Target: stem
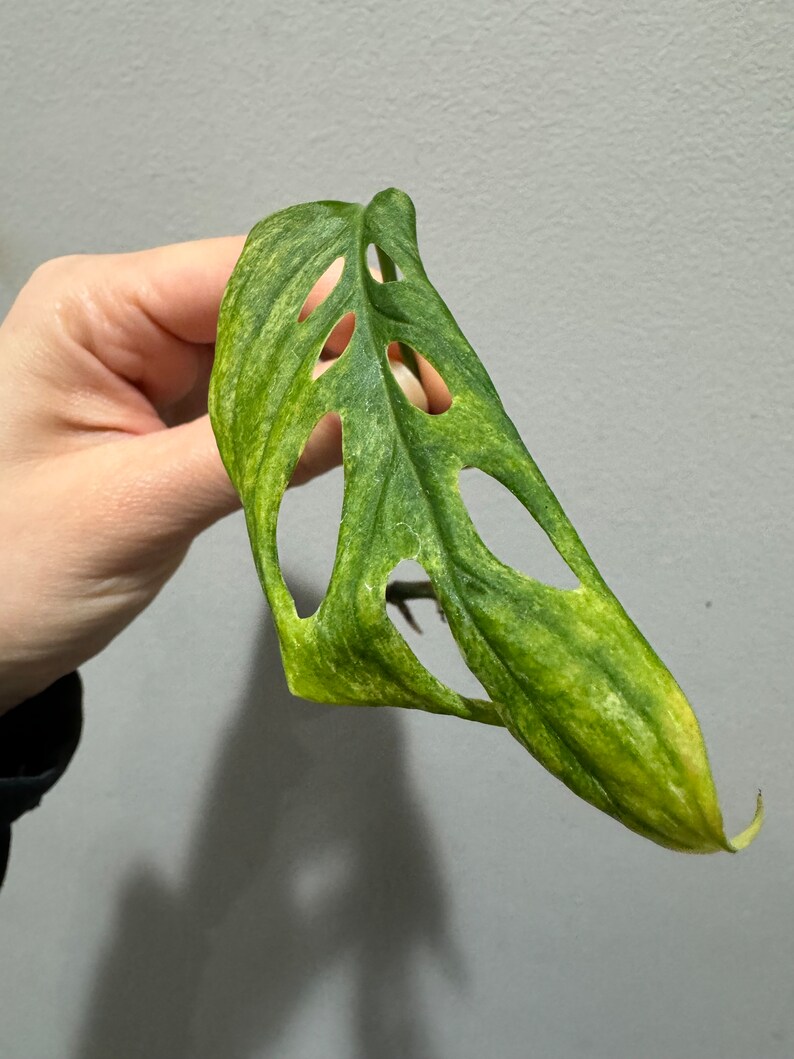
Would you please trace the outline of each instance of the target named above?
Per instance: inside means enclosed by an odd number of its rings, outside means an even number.
[[[376,243],[375,247],[383,283],[396,281],[396,270],[392,260]],[[402,361],[421,383],[421,379],[418,362],[412,349],[398,342],[397,344]]]

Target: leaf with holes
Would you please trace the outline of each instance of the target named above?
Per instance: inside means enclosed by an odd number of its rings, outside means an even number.
[[[277,626],[287,678],[294,693],[326,703],[403,706],[504,726],[548,769],[583,798],[646,837],[673,849],[694,852],[738,849],[750,842],[762,823],[760,798],[753,824],[732,842],[727,839],[698,723],[681,689],[611,593],[509,419],[487,374],[424,271],[417,247],[413,205],[405,193],[392,189],[379,194],[367,205],[323,201],[291,207],[264,220],[252,230],[223,300],[210,398],[211,415],[224,463],[243,501],[255,560]],[[299,618],[278,564],[277,523],[282,497],[312,430],[329,411],[340,416],[343,432],[344,498],[333,572],[324,600],[312,616]],[[477,468],[509,489],[543,529],[579,583],[574,589],[555,588],[503,564],[484,546],[461,498],[458,475],[465,467]],[[421,563],[467,665],[486,690],[488,698],[464,698],[439,681],[420,663],[386,613],[386,590],[390,572],[406,558]],[[454,399],[446,413],[431,416],[408,402],[393,376],[387,351],[394,342],[426,359],[443,377]],[[314,367],[332,330],[352,312],[356,324],[346,350],[315,380]],[[307,316],[301,311],[316,281],[340,257],[344,262],[340,280],[326,299]],[[381,283],[367,265],[368,247],[375,245],[385,266]]]

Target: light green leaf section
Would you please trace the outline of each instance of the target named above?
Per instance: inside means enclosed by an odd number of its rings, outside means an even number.
[[[223,298],[209,408],[223,460],[243,502],[256,565],[276,622],[287,679],[294,693],[320,702],[417,708],[503,726],[543,765],[582,798],[658,844],[686,852],[734,850],[749,843],[762,823],[761,801],[752,825],[733,842],[727,840],[698,722],[678,685],[605,584],[566,515],[523,444],[480,361],[425,273],[417,248],[414,207],[407,195],[393,188],[377,195],[368,206],[324,201],[291,207],[263,220],[251,233]],[[277,519],[284,492],[315,423],[330,410],[342,419],[345,485],[335,564],[326,597],[314,615],[300,619],[280,569],[276,540]],[[462,467],[478,467],[510,489],[541,526],[580,582],[575,591],[548,586],[502,564],[482,543],[461,498],[457,478]],[[416,560],[425,568],[465,661],[485,689],[491,701],[462,698],[421,665],[386,613],[385,592],[389,574],[402,559]],[[454,399],[449,411],[431,416],[408,403],[388,366],[387,347],[397,341],[425,357],[443,377]],[[315,382],[311,373],[334,325],[348,312],[356,313],[353,340],[337,362]],[[344,257],[343,276],[328,298],[301,323],[298,315],[318,277],[338,257]],[[404,278],[380,284],[366,263],[370,243],[397,264]]]

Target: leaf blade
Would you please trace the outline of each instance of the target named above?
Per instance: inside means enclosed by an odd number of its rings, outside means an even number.
[[[726,838],[700,728],[679,686],[610,591],[502,406],[488,374],[427,277],[419,255],[413,206],[405,193],[390,188],[363,205],[319,202],[281,211],[257,225],[248,241],[222,306],[209,408],[224,461],[243,501],[257,567],[277,625],[288,682],[294,693],[328,702],[412,707],[503,725],[552,773],[592,804],[660,844],[694,853],[733,848],[758,832],[755,823],[732,844]],[[329,411],[342,418],[345,489],[335,564],[325,598],[313,616],[299,619],[279,567],[275,535],[281,498],[313,427]],[[480,539],[460,495],[457,478],[463,466],[476,466],[510,489],[540,525],[579,581],[577,590],[552,588],[497,561]],[[462,654],[492,700],[463,699],[426,671],[387,617],[385,595],[389,573],[402,559],[414,559],[424,566]],[[389,367],[387,350],[394,341],[416,350],[439,372],[453,395],[446,413],[434,417],[408,404]],[[311,372],[331,328],[350,311],[356,315],[353,336],[339,361],[314,382]],[[301,322],[297,318],[313,281],[338,257],[345,258],[341,279],[323,305]],[[383,249],[405,278],[381,284],[369,272],[365,254],[371,242]]]

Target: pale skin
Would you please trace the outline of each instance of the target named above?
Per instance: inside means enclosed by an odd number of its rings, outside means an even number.
[[[240,505],[220,459],[207,415],[207,396],[220,298],[244,243],[240,236],[173,245],[129,254],[64,257],[43,264],[24,286],[0,329],[0,714],[36,694],[98,653],[153,600],[180,564],[195,536]],[[341,461],[340,426],[335,416],[320,421],[295,471],[292,485],[302,484]],[[426,362],[420,361],[421,383],[400,363],[394,371],[409,399],[435,413],[450,403],[444,384]],[[324,371],[347,345],[351,326],[345,320],[331,333],[316,371]],[[305,306],[306,313],[327,295],[339,274],[333,268],[318,281]]]

